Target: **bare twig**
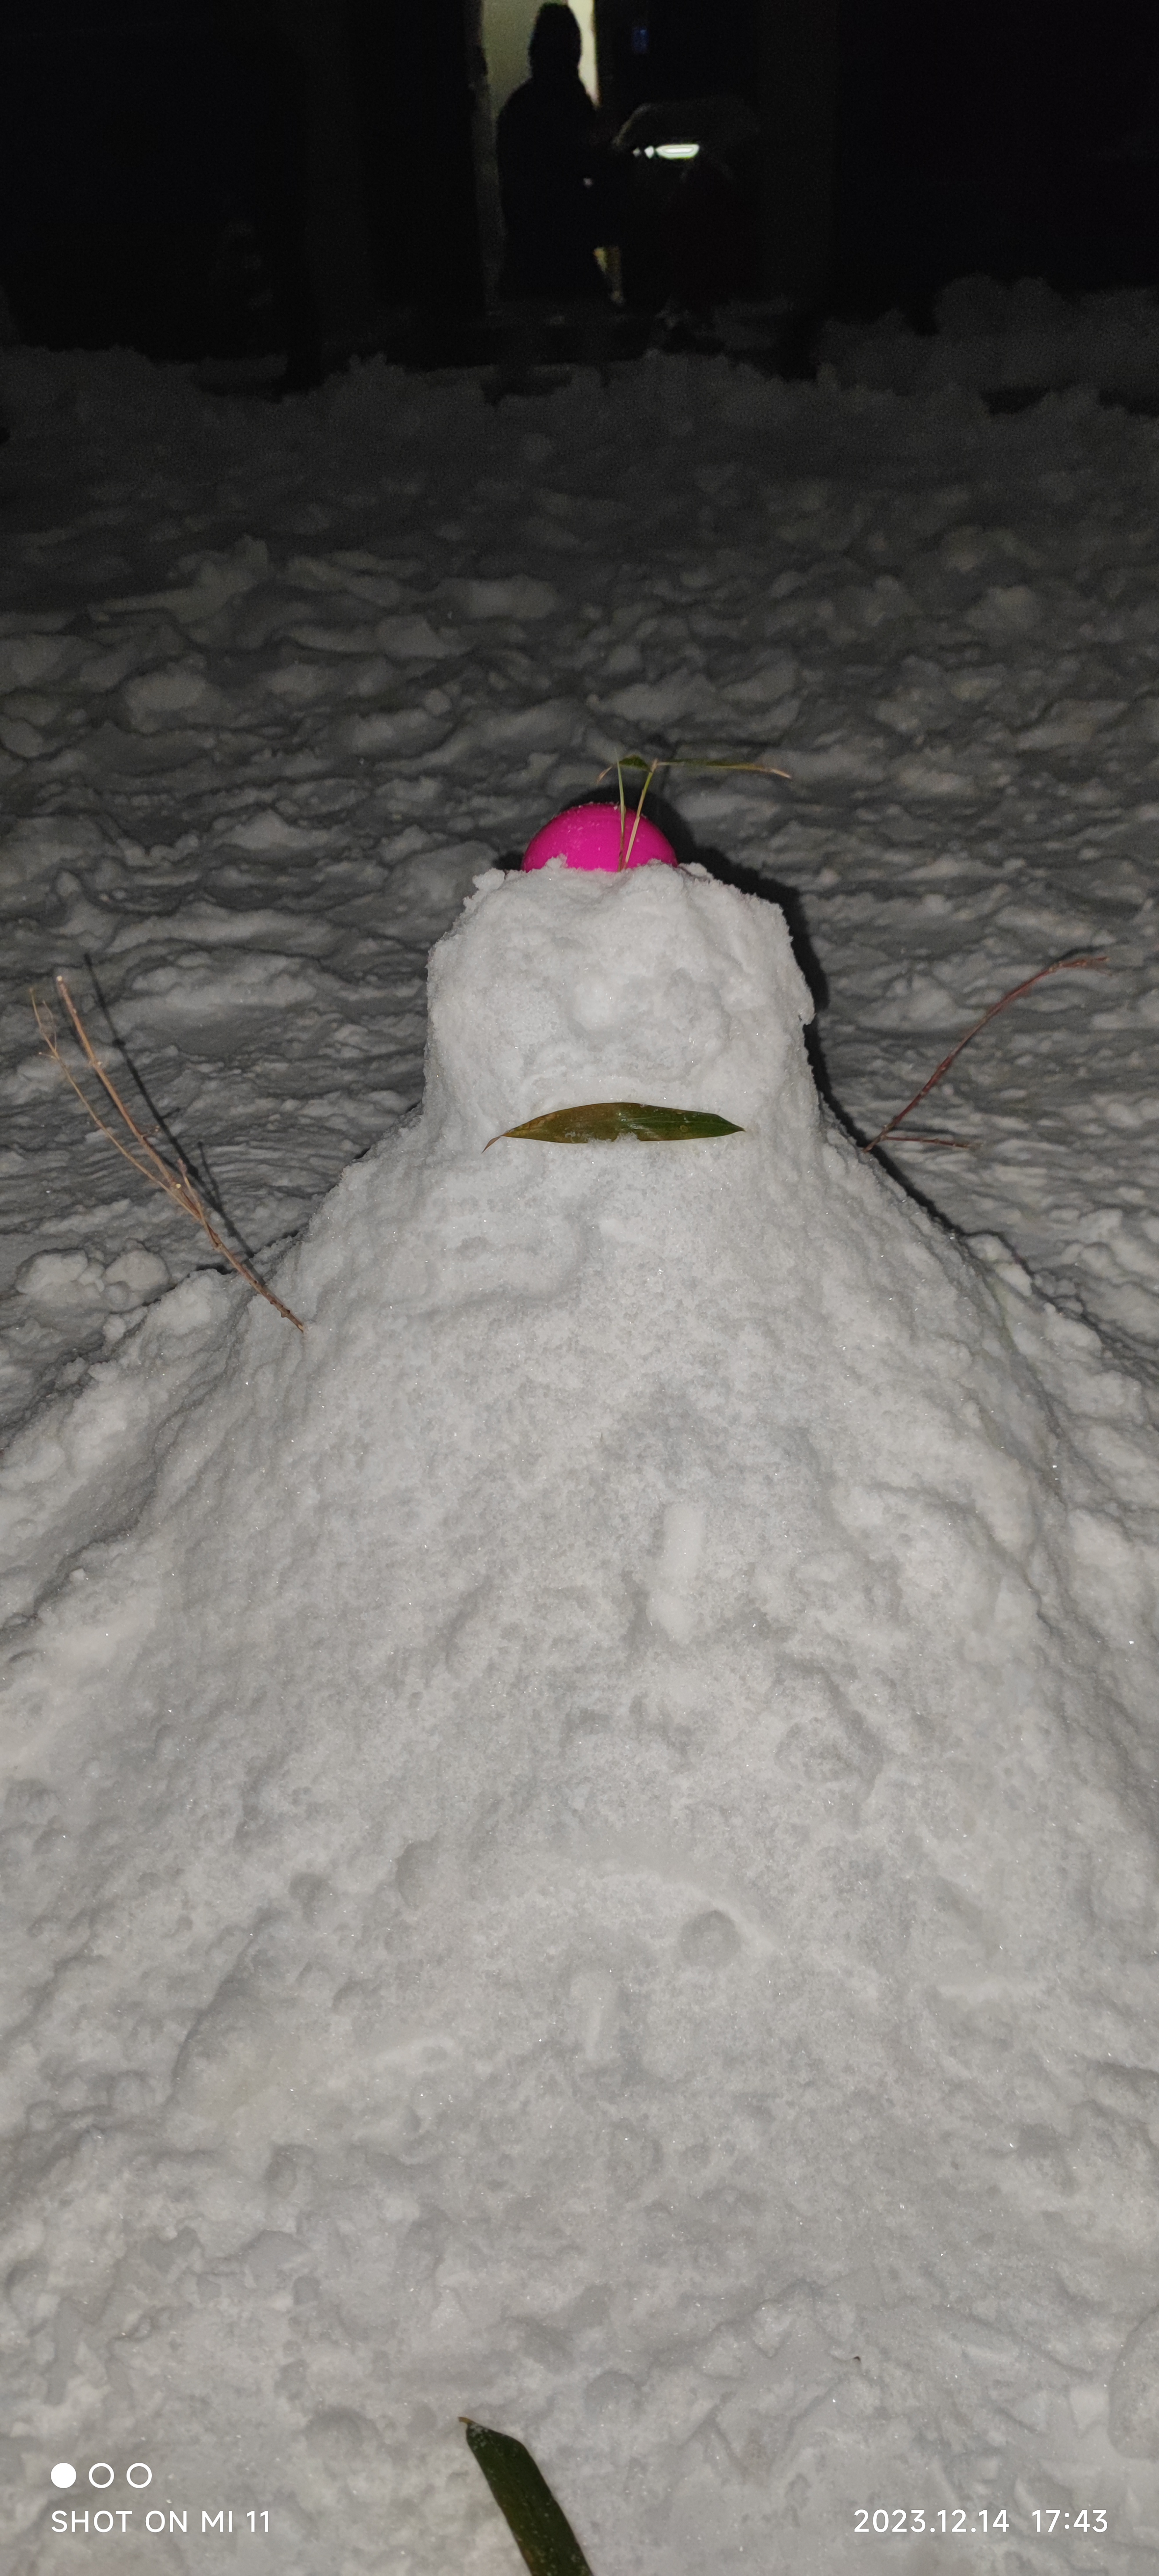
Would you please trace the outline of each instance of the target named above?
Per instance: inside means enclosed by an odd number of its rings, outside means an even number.
[[[133,1141],[131,1147],[94,1105],[64,1059],[54,1016],[33,992],[30,997],[37,1026],[49,1057],[54,1061],[98,1130],[147,1182],[156,1187],[202,1228],[213,1247],[246,1283],[301,1332],[306,1329],[300,1320],[227,1245],[215,1228],[184,1161],[179,1156],[176,1171],[157,1150],[129,1110],[93,1046],[63,975],[56,975],[56,986],[85,1060]]]
[[[1107,956],[1082,954],[1059,959],[1039,970],[1007,992],[987,1010],[946,1055],[926,1082],[900,1111],[886,1123],[862,1150],[871,1154],[890,1136],[939,1083],[963,1049],[1008,1005],[1022,997],[1045,979],[1061,971],[1103,971],[1110,965]],[[938,1138],[920,1140],[948,1144],[953,1140]]]

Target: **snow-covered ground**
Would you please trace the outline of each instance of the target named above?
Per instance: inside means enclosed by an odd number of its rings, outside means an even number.
[[[923,394],[950,388],[978,390],[998,399],[1087,386],[1098,390],[1104,398],[1154,413],[1159,407],[1159,308],[1154,293],[1141,288],[1064,295],[1041,279],[1023,278],[1009,284],[984,276],[958,278],[935,298],[932,333],[916,333],[895,310],[868,324],[828,321],[821,334],[817,355],[844,383]]]
[[[8,2422],[13,2575],[56,2564],[46,2463],[100,2459],[154,2458],[163,2499],[275,2511],[282,2570],[500,2571],[515,2559],[452,2429],[460,2407],[531,2438],[605,2576],[861,2564],[851,2507],[967,2510],[968,2535],[892,2543],[906,2570],[1159,2565],[1153,1831],[1146,1812],[1147,1590],[1157,1484],[1149,1416],[1159,1322],[1154,854],[1159,815],[1158,429],[1078,388],[998,419],[969,390],[786,386],[719,362],[661,360],[496,403],[479,377],[405,378],[378,363],[282,409],[214,398],[141,360],[7,353],[0,472],[3,855],[4,1509],[10,1857],[29,1856],[9,1958]],[[721,1423],[697,1429],[713,1334],[712,1223],[679,1237],[700,1290],[675,1308],[696,1349],[668,1433],[609,1404],[608,1460],[647,1491],[637,1565],[553,1564],[554,1502],[519,1480],[477,1300],[493,1299],[510,1383],[546,1388],[535,1229],[488,1235],[470,1188],[372,1150],[422,1097],[426,953],[483,874],[623,749],[727,752],[784,765],[792,779],[672,777],[683,855],[782,898],[814,987],[832,1097],[871,1134],[1002,989],[1067,950],[1103,951],[1109,972],[1060,976],[999,1019],[958,1062],[925,1119],[969,1151],[897,1146],[897,1165],[980,1245],[981,1274],[834,1139],[850,1226],[915,1288],[906,1310],[915,1393],[884,1330],[876,1484],[871,1339],[825,1390],[823,1333],[794,1346],[790,1443],[749,1441],[748,1306],[721,1245]],[[26,994],[60,968],[263,1265],[324,1209],[301,1268],[308,1338],[203,1270],[209,1247],[96,1136],[39,1047]],[[806,1303],[842,1254],[806,1163],[771,1279]],[[757,1646],[743,1638],[744,1494],[715,1529],[702,1486],[734,1453],[767,1547]],[[760,1844],[781,1778],[753,1713],[776,1683],[787,1755],[784,1919]],[[626,1201],[604,1284],[621,1387],[641,1355],[618,1305],[642,1221]],[[579,1878],[543,1879],[556,1794],[595,1819]],[[450,1437],[456,1386],[474,1520],[440,1454],[424,1533],[424,1422]],[[411,1769],[376,1750],[391,1645],[405,1666]],[[225,2563],[224,2549],[128,2536],[109,2546],[140,2567]],[[580,1215],[534,1200],[559,1295]],[[1035,2532],[1034,2511],[1106,2510],[1110,2531]],[[813,1499],[809,1415],[840,1505],[832,1528]],[[956,1464],[934,1396],[941,1374],[968,1418]],[[686,1607],[702,1551],[728,1615]],[[552,1716],[540,1812],[525,1727]],[[417,1444],[400,1482],[387,1367]],[[456,1972],[495,2030],[453,2022]],[[564,1148],[529,1191],[580,1188]],[[980,1580],[991,1538],[1017,1574]]]

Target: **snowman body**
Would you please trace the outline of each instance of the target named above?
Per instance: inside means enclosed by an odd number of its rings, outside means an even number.
[[[94,2063],[153,2088],[100,2131],[87,2195],[31,2178],[32,2217],[87,2284],[93,2456],[164,2457],[174,2493],[209,2493],[220,2458],[255,2497],[277,2460],[285,2576],[316,2576],[338,2514],[351,2564],[379,2564],[384,2531],[408,2576],[490,2564],[489,2507],[456,2425],[464,2412],[522,2433],[550,2472],[601,2576],[734,2576],[777,2560],[791,2512],[794,2576],[861,2565],[853,2512],[867,2500],[958,2493],[966,2453],[998,2441],[991,2377],[1002,2380],[1005,2495],[1057,2465],[1034,2355],[1068,2348],[1067,2263],[1091,2304],[1128,2278],[1151,2220],[1127,2187],[1105,2203],[1044,2201],[1004,2157],[1018,2122],[1063,2128],[1078,2058],[1149,2061],[1147,1850],[1108,1764],[1116,1708],[1093,1591],[1082,1594],[1047,1374],[1054,1344],[1030,1310],[1021,1344],[976,1266],[856,1150],[818,1103],[801,1040],[809,1002],[777,907],[671,866],[593,874],[487,875],[432,959],[424,1112],[341,1179],[278,1281],[307,1333],[253,1304],[223,1349],[220,1381],[178,1430],[146,1510],[46,1607],[14,1668],[13,1721],[72,1805],[58,1912],[44,1861],[29,1897],[30,2102],[45,2064]],[[628,1099],[718,1114],[739,1132],[691,1141],[545,1145],[504,1131],[573,1103]],[[190,2297],[167,2291],[166,2334],[127,2349],[111,2284],[138,2227],[190,2265]],[[300,2306],[254,2295],[255,2245],[272,2281],[300,2249],[310,2282]],[[1096,1363],[1070,1330],[1064,1361],[1096,1410]],[[100,1932],[80,1986],[76,1922]]]

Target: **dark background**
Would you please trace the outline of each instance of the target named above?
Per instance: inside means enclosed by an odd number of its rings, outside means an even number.
[[[1064,289],[1159,281],[1159,13],[1130,0],[967,0],[960,6],[930,5],[930,0],[850,0],[843,13],[839,79],[838,236],[844,291],[889,300],[894,285],[904,297],[968,273],[1041,276]],[[1118,157],[1129,137],[1136,157]]]
[[[478,311],[484,294],[472,137],[472,38],[463,0],[293,0],[288,22],[282,2],[273,110],[263,0],[11,0],[0,20],[0,274],[19,335],[52,346],[133,344],[158,357],[243,354],[284,338],[271,289],[270,202],[291,199],[307,155],[320,149],[345,163],[366,262],[360,308],[368,318],[407,310]],[[966,272],[1042,276],[1063,289],[1159,283],[1159,16],[1134,0],[756,0],[600,0],[598,28],[603,94],[624,115],[642,98],[730,88],[749,98],[763,118],[768,182],[763,284],[833,308],[866,312],[901,303],[920,322],[940,284]],[[321,7],[347,65],[344,95],[323,97],[292,36]],[[779,244],[795,224],[810,237],[811,255],[778,271]],[[331,340],[357,339],[357,325],[331,313]],[[345,257],[340,224],[329,246],[332,271]]]

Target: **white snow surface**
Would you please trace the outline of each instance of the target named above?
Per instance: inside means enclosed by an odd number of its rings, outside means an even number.
[[[83,2464],[113,2464],[121,2565],[515,2576],[516,2552],[461,2441],[465,2412],[528,2440],[602,2576],[811,2575],[865,2564],[856,2508],[965,2515],[962,2536],[896,2538],[905,2572],[1159,2568],[1159,2125],[1155,1769],[1156,1260],[1148,1143],[1156,626],[1139,551],[1159,460],[1153,428],[1077,401],[998,423],[970,402],[795,389],[682,363],[493,407],[473,379],[410,386],[378,367],[279,415],[211,404],[176,371],[16,353],[9,374],[5,897],[19,981],[5,1013],[12,1438],[0,1470],[4,1629],[4,2576],[59,2564],[51,2508],[95,2508]],[[220,1275],[97,1139],[36,1051],[21,987],[60,964],[105,1004],[160,1115],[204,1157],[306,1333]],[[703,747],[784,757],[792,787],[739,778],[674,788],[697,862],[605,879],[495,867],[614,751],[694,726]],[[803,915],[831,982],[824,1041],[838,1096],[870,1128],[1006,982],[1068,946],[1107,946],[1115,980],[1061,977],[972,1048],[936,1102],[979,1151],[913,1165],[965,1231],[942,1225],[864,1155],[816,1093],[801,1034],[812,1010],[774,892]],[[742,1132],[696,1143],[550,1146],[499,1133],[550,1108],[621,1096],[719,1112]],[[148,2537],[129,2461],[190,2530]],[[421,958],[436,931],[421,1115]],[[752,892],[715,880],[718,851],[752,871]],[[46,2484],[59,2457],[82,2464],[71,2496]]]

